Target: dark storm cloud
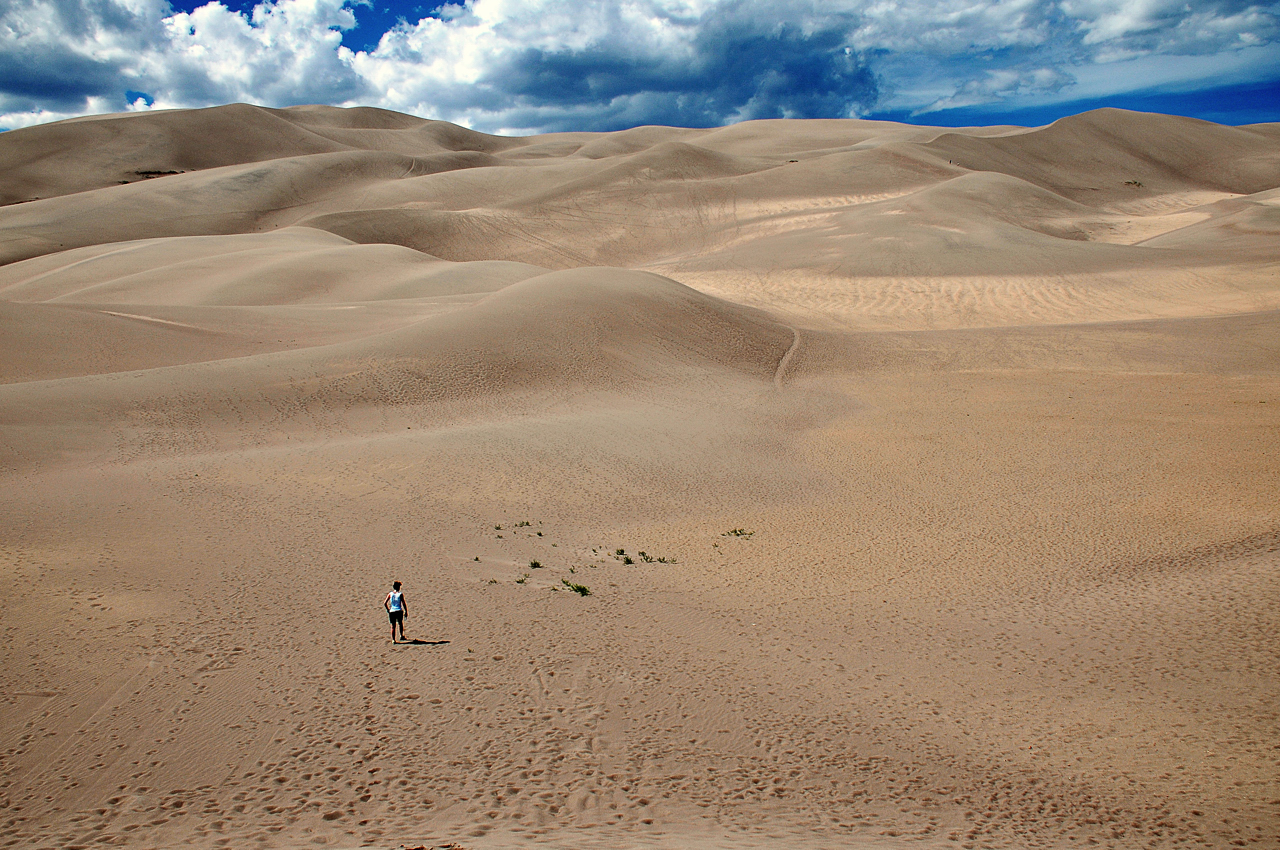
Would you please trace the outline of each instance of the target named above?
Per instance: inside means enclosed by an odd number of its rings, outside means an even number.
[[[48,108],[66,111],[84,107],[89,97],[109,94],[116,90],[120,69],[113,63],[94,60],[77,54],[43,48],[19,55],[13,52],[0,52],[0,95],[40,104]]]
[[[135,9],[109,0],[19,0],[0,8],[0,112],[36,110],[64,113],[95,111],[94,106],[108,100],[116,109],[125,106],[124,92],[130,81],[127,67],[132,58],[144,52],[160,33],[159,17],[144,6]]]
[[[692,40],[692,55],[626,54],[611,45],[576,51],[519,50],[510,55],[483,80],[491,107],[506,104],[508,112],[540,115],[543,128],[611,130],[642,123],[688,126],[715,126],[743,119],[844,117],[874,105],[879,95],[874,74],[845,44],[844,30],[828,29],[807,34],[787,24],[763,32],[739,22],[725,22],[703,26]]]

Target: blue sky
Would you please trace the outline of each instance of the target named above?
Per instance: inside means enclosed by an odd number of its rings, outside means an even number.
[[[1181,114],[1231,124],[1280,121],[1280,2],[1153,0],[583,0],[469,0],[459,3],[328,0],[225,0],[213,3],[160,0],[8,0],[0,9],[0,128],[13,128],[85,114],[156,108],[197,107],[238,101],[277,106],[311,103],[378,106],[501,133],[618,129],[645,124],[715,126],[753,118],[866,117],[951,126],[1002,123],[1037,125],[1100,105]]]

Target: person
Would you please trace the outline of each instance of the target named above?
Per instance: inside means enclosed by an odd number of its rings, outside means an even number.
[[[401,590],[401,581],[394,581],[391,589],[384,601],[384,607],[389,614],[392,642],[397,644],[396,631],[398,625],[400,632],[400,640],[405,640],[404,627],[403,629],[404,620],[407,616],[407,605],[404,594]]]

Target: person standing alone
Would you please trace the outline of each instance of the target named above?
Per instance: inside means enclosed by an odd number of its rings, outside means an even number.
[[[384,601],[384,607],[389,614],[392,642],[397,644],[396,631],[398,625],[400,632],[400,640],[405,640],[403,624],[407,614],[407,605],[404,594],[401,590],[401,582],[395,580],[391,589]]]

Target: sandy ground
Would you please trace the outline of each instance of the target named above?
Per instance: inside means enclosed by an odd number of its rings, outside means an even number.
[[[665,128],[507,139],[377,110],[228,108],[80,119],[0,134],[0,597],[5,649],[0,675],[0,845],[27,848],[149,847],[964,848],[1280,848],[1280,124],[1237,128],[1107,109],[1039,128],[936,129],[857,121],[753,122],[712,131]],[[393,578],[405,582],[410,643],[392,644],[381,602]]]

